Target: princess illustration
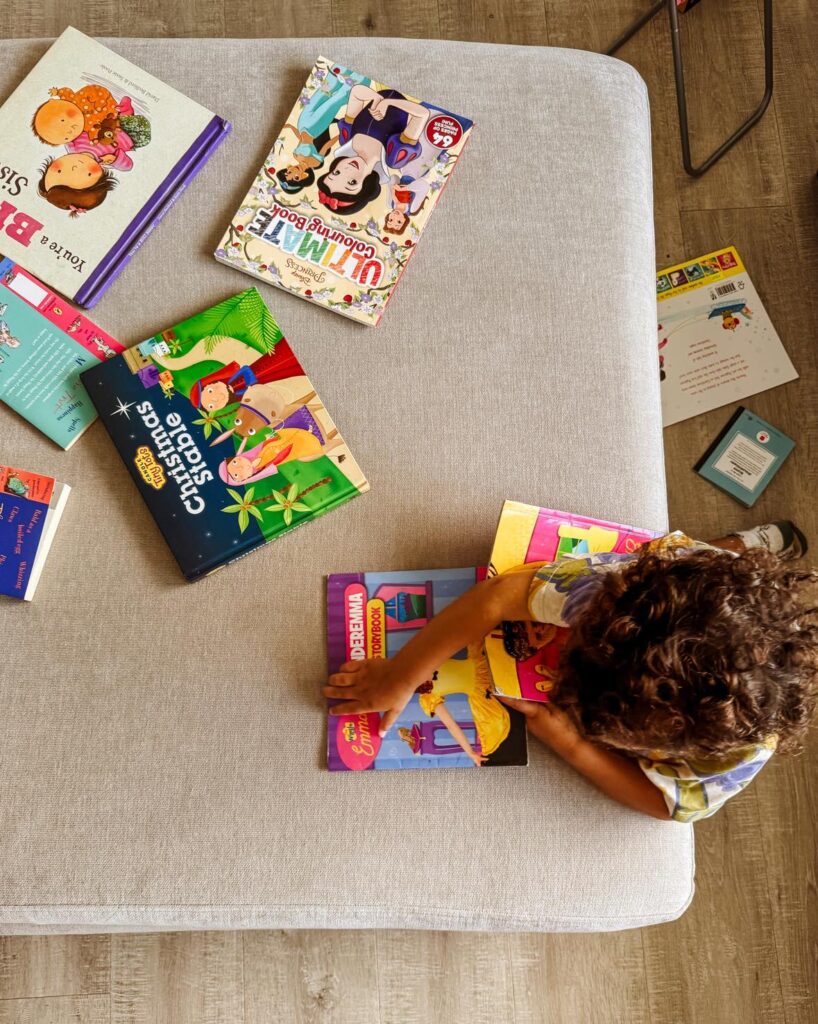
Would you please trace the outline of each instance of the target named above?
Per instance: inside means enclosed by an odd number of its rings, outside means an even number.
[[[430,188],[430,182],[424,177],[414,179],[407,174],[399,178],[393,177],[390,183],[391,209],[384,220],[384,230],[393,235],[401,235],[406,229],[410,222],[410,216],[419,212],[425,204]]]
[[[420,139],[429,117],[430,109],[392,89],[376,91],[367,85],[357,84],[350,92],[345,115],[338,123],[340,144],[326,174],[318,179],[319,199],[322,205],[342,216],[349,216],[359,211],[380,195],[382,188],[390,184],[389,168],[402,169],[420,154]]]
[[[331,137],[330,130],[339,112],[346,104],[350,94],[349,85],[333,72],[329,72],[324,83],[316,89],[301,111],[296,124],[286,123],[284,128],[294,133],[299,141],[294,150],[294,162],[278,172],[277,177],[285,191],[293,193],[313,184],[315,179],[314,171],[323,166],[326,155],[337,141],[337,137]],[[353,72],[349,71],[343,73],[359,84],[369,85],[370,80]]]
[[[403,727],[398,728],[398,735],[409,747],[414,755],[436,756],[453,755],[465,753],[478,768],[485,760],[480,751],[480,745],[474,724],[470,722],[459,723],[454,720],[443,703],[436,710],[437,721],[421,722],[412,723],[411,728]],[[474,742],[470,741],[467,735],[467,731],[474,733]],[[457,742],[446,742],[446,734]]]

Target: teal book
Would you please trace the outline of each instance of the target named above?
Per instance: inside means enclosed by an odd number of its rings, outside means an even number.
[[[795,441],[744,407],[739,407],[726,426],[694,468],[701,476],[747,507],[752,507],[795,446]]]
[[[10,260],[0,257],[0,400],[35,426],[63,449],[69,449],[97,417],[96,410],[80,380],[82,371],[124,350],[121,344],[36,278]]]

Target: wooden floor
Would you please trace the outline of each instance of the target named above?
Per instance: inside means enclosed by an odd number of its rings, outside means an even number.
[[[690,912],[675,924],[621,934],[563,936],[267,932],[0,939],[0,1024],[248,1022],[298,1024],[611,1024],[814,1024],[818,1019],[818,741],[801,758],[774,763],[718,816],[697,826],[698,893]],[[752,408],[796,438],[799,448],[752,513],[699,480],[689,469],[727,417],[718,411],[666,430],[671,523],[699,536],[716,535],[770,516],[799,520],[818,550],[816,401],[818,397],[818,209],[815,174],[818,167],[818,26],[810,0],[776,0],[776,89],[773,105],[758,127],[703,179],[693,182],[681,170],[668,32],[664,18],[653,23],[623,52],[648,82],[653,113],[657,261],[662,266],[731,243],[736,243],[799,371],[801,380],[752,399]],[[649,0],[255,0],[7,0],[0,11],[3,36],[54,36],[68,23],[96,35],[196,36],[385,35],[452,38],[601,49]],[[739,123],[762,90],[760,0],[707,0],[682,20],[695,148],[699,156]]]

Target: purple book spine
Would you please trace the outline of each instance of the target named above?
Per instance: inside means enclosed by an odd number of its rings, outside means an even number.
[[[344,608],[344,594],[348,586],[353,583],[364,584],[365,576],[361,572],[360,573],[334,574],[328,577],[327,590],[327,637],[328,673],[333,674],[347,659],[346,622]],[[327,750],[329,771],[348,771],[338,751],[336,741],[336,731],[337,719],[328,716]],[[330,700],[330,705],[337,702]]]
[[[95,305],[178,198],[181,193],[198,173],[230,131],[232,125],[215,115],[202,133],[174,166],[74,297],[74,301],[87,309]]]

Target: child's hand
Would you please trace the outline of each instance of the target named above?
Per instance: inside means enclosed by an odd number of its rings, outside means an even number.
[[[575,726],[567,714],[550,702],[539,702],[516,699],[498,695],[497,699],[507,706],[523,714],[526,719],[527,731],[542,742],[563,754],[581,738]]]
[[[334,715],[354,714],[374,711],[383,712],[379,732],[382,737],[398,718],[419,684],[396,671],[391,660],[375,658],[348,662],[341,666],[339,672],[329,677],[329,683],[322,691],[326,697],[340,699],[344,702],[332,707],[329,712]]]

